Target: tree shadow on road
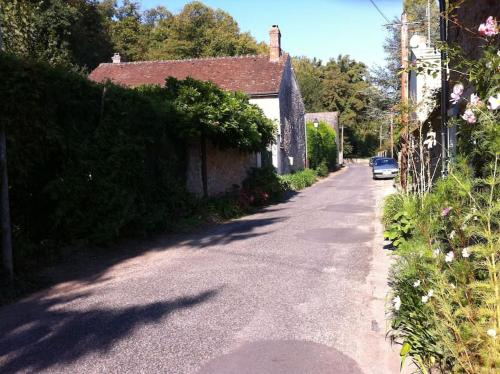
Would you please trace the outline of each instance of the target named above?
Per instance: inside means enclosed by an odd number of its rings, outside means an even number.
[[[33,287],[27,288],[32,292],[45,288],[41,293],[49,292],[49,286],[64,283],[64,291],[73,290],[85,285],[94,285],[105,282],[113,278],[110,269],[131,259],[153,252],[167,251],[181,246],[198,249],[213,245],[224,245],[243,240],[254,238],[266,234],[266,232],[256,232],[255,230],[286,219],[278,216],[280,208],[275,208],[268,212],[264,210],[260,213],[268,213],[271,217],[263,218],[253,218],[249,216],[243,219],[230,221],[226,223],[200,228],[189,233],[156,235],[148,238],[123,240],[109,247],[85,247],[66,254],[64,259],[32,276]],[[18,285],[3,284],[0,281],[0,287],[13,287]],[[24,294],[20,292],[19,297]]]
[[[106,352],[117,343],[144,325],[157,323],[176,310],[191,308],[212,298],[217,294],[218,290],[209,290],[193,296],[177,298],[172,300],[114,309],[97,308],[72,310],[70,304],[91,295],[83,293],[67,297],[39,298],[32,298],[3,309],[0,313],[0,373],[13,373],[21,371],[37,372],[55,365],[73,362],[86,355],[95,352]]]
[[[286,220],[286,217],[269,217],[271,218],[255,219],[246,219],[233,221],[217,226],[198,235],[194,235],[187,240],[180,243],[191,247],[202,248],[215,245],[227,245],[239,241],[253,238],[269,233],[267,232],[257,232],[254,230]]]

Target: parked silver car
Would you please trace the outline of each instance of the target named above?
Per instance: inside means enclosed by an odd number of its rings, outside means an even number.
[[[392,158],[378,158],[374,160],[372,169],[373,175],[373,179],[379,179],[394,178],[399,172],[399,168],[397,162]]]

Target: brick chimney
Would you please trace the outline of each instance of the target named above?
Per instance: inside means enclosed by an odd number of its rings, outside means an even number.
[[[115,53],[112,57],[112,62],[115,64],[121,63],[121,57],[119,53]]]
[[[281,45],[281,34],[278,25],[273,25],[269,33],[270,37],[270,61],[273,62],[279,62],[280,58],[282,54]]]

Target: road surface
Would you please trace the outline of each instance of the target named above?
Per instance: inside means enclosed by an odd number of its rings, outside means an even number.
[[[386,326],[384,310],[386,299],[389,258],[381,244],[381,230],[377,216],[381,198],[391,187],[391,181],[373,181],[367,165],[352,165],[296,195],[286,202],[272,206],[259,213],[193,234],[158,240],[142,254],[113,263],[92,276],[64,283],[0,310],[0,372],[113,373],[235,373],[340,374],[399,373],[398,349],[385,340]]]

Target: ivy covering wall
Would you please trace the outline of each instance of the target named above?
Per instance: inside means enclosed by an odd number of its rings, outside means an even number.
[[[249,104],[246,96],[224,92],[212,84],[190,80],[173,82],[167,87],[145,87],[138,89],[129,89],[110,84],[97,84],[78,74],[41,64],[24,62],[5,55],[0,55],[0,74],[2,81],[0,88],[0,120],[6,127],[9,179],[15,262],[35,262],[62,246],[79,242],[88,243],[106,243],[119,237],[130,236],[168,229],[172,222],[189,213],[192,199],[185,190],[185,144],[187,139],[198,136],[202,131],[214,143],[247,151],[260,150],[272,141],[273,126],[255,106]]]

